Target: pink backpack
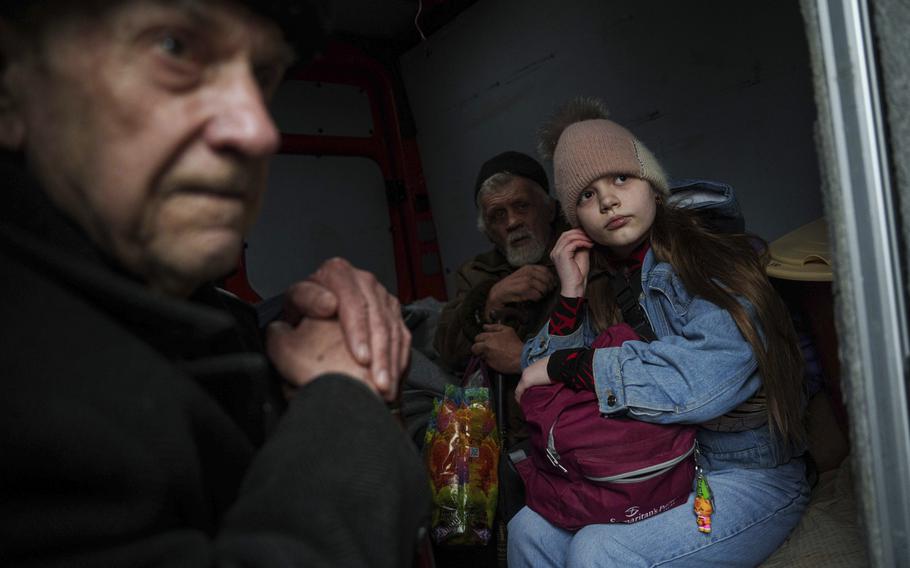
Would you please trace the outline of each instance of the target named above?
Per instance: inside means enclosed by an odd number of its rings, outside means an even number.
[[[695,425],[659,425],[622,417],[604,417],[599,411],[596,394],[589,391],[576,392],[561,384],[529,388],[522,397],[521,406],[527,422],[531,445],[530,456],[522,449],[509,454],[524,482],[527,506],[555,525],[573,531],[590,524],[609,523],[630,523],[645,519],[685,503],[693,486],[694,475]],[[630,336],[620,329],[611,328],[615,345],[637,336],[629,329]]]

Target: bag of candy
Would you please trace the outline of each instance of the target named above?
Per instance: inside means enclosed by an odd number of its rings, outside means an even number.
[[[424,455],[429,475],[433,501],[431,532],[434,542],[446,545],[486,545],[492,537],[498,492],[499,439],[490,391],[489,370],[479,358],[473,358],[467,367],[461,387],[447,384],[444,396],[434,401],[434,408],[425,434]]]

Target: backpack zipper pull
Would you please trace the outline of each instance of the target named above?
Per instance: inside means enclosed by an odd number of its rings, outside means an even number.
[[[559,463],[559,454],[555,450],[551,448],[547,448],[546,453],[548,459],[553,466],[559,468],[563,473],[567,473],[567,469]]]

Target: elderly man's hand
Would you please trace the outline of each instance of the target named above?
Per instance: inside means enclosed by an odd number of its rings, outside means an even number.
[[[370,368],[357,362],[346,347],[341,326],[337,320],[319,319],[307,317],[303,319],[295,326],[279,320],[271,323],[267,329],[266,343],[268,355],[277,369],[293,388],[303,386],[321,375],[329,373],[340,373],[354,378],[363,382],[379,395],[378,389],[370,379]]]
[[[493,369],[502,373],[516,374],[521,372],[520,362],[523,343],[513,328],[505,325],[497,324],[484,324],[484,331],[475,337],[475,341],[471,349],[472,353],[479,356]]]
[[[496,283],[491,289],[488,295],[484,315],[489,320],[494,319],[492,313],[510,303],[525,301],[536,301],[541,299],[549,293],[556,285],[557,281],[555,276],[547,267],[540,265],[526,265]]]
[[[547,371],[547,365],[550,357],[546,357],[537,361],[525,369],[515,391],[515,399],[519,404],[522,396],[527,389],[534,386],[552,384]]]
[[[392,400],[397,396],[399,379],[409,363],[411,334],[402,320],[400,302],[384,288],[371,273],[355,268],[344,259],[334,258],[327,261],[309,278],[290,287],[286,295],[285,320],[294,325],[303,317],[330,318],[338,317],[343,333],[343,340],[358,363],[369,366],[371,379],[385,400]]]

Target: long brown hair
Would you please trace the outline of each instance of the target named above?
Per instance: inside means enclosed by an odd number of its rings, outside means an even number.
[[[788,310],[766,276],[767,247],[764,241],[753,235],[714,233],[703,226],[696,212],[666,205],[659,200],[650,238],[655,257],[672,265],[688,292],[713,303],[730,313],[738,328],[750,345],[757,360],[767,400],[770,428],[785,441],[796,446],[805,442],[806,434],[801,411],[803,400],[803,361],[798,345],[798,340]],[[592,255],[592,269],[586,293],[595,329],[601,330],[617,321],[618,311],[607,279],[597,275],[608,263],[604,255],[595,249]],[[736,297],[746,299],[754,308],[755,321]]]

